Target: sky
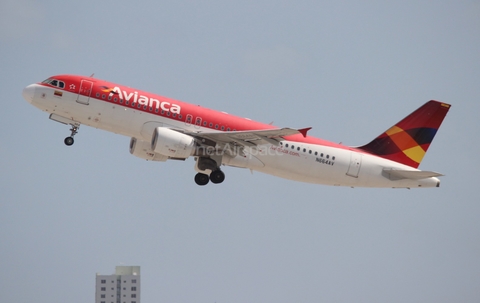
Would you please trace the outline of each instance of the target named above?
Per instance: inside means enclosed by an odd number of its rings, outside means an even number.
[[[141,302],[232,302],[480,302],[480,200],[479,187],[480,6],[479,1],[181,1],[62,1],[4,0],[0,1],[0,86],[3,106],[0,119],[0,302],[94,302],[96,273],[113,274],[118,265],[141,265]],[[197,186],[194,182],[194,159],[153,164],[128,154],[129,138],[82,125],[72,147],[64,146],[63,139],[70,134],[67,126],[57,123],[22,98],[23,87],[64,72],[94,77],[283,127],[312,127],[310,135],[352,146],[364,145],[427,101],[433,99],[453,104],[419,169],[444,173],[440,189],[372,189],[322,186],[291,181],[242,169],[225,167],[226,181],[220,185]]]

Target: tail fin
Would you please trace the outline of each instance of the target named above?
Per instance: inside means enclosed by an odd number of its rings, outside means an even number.
[[[366,145],[359,147],[360,149],[387,159],[392,160],[418,169],[418,167],[429,147],[434,137],[449,109],[451,105],[433,100],[426,103],[415,111],[383,133],[372,141]]]

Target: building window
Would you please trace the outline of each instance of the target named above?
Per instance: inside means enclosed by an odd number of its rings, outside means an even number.
[[[102,286],[101,291],[106,291],[106,289],[107,288],[103,287]]]
[[[136,279],[132,279],[132,283],[136,283]]]
[[[105,298],[105,294],[103,294],[102,293],[101,298]]]
[[[136,298],[136,294],[131,294],[131,298]]]
[[[101,283],[104,284],[106,283],[106,280],[101,280]]]
[[[131,291],[136,291],[136,287],[131,287]]]

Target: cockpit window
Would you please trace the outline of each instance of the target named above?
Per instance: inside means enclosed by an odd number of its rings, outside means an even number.
[[[49,84],[56,87],[63,88],[65,87],[65,85],[63,81],[61,81],[54,79],[50,79],[50,78],[45,80],[41,83]]]

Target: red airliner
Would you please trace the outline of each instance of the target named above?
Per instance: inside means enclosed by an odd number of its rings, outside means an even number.
[[[152,161],[184,160],[191,156],[195,158],[195,182],[199,185],[206,185],[210,181],[216,184],[224,182],[225,176],[220,167],[224,165],[249,169],[296,181],[337,186],[405,188],[438,187],[441,174],[417,169],[450,107],[449,104],[431,100],[364,146],[350,147],[306,135],[309,129],[281,128],[183,102],[90,77],[71,75],[58,75],[28,86],[23,91],[23,96],[29,103],[50,114],[50,119],[71,126],[71,134],[63,142],[71,147],[81,124],[101,129],[131,137],[130,153],[140,158]]]

